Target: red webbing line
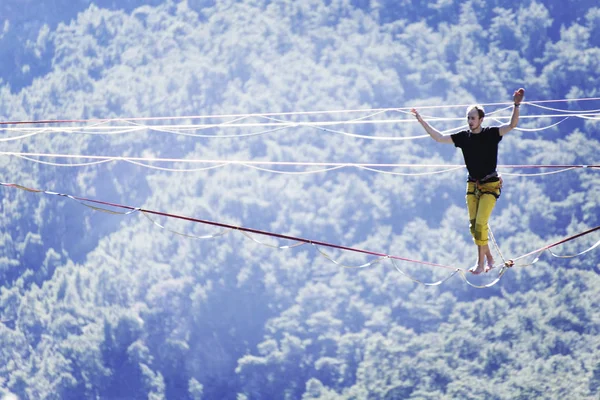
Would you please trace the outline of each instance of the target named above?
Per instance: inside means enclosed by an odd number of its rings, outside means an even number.
[[[599,230],[600,230],[600,226],[595,227],[588,230],[571,236],[560,240],[554,243],[550,244],[528,253],[512,260],[515,261],[529,256],[549,249],[556,246],[575,239],[593,232]]]
[[[4,183],[0,182],[0,185],[4,186],[17,188],[33,192],[39,192],[72,198],[76,200],[131,210],[138,210],[146,213],[198,223],[257,234],[271,237],[327,247],[381,257],[448,269],[456,271],[458,268],[448,266],[440,264],[422,261],[361,249],[339,245],[321,241],[313,240],[244,227],[179,215],[124,205],[98,200],[46,191],[45,190],[33,189],[12,183]],[[591,233],[600,229],[600,225],[583,232],[562,239],[554,243],[545,246],[514,259],[509,260],[509,263],[543,251]]]
[[[581,169],[590,168],[600,168],[600,164],[596,165],[596,164],[589,165],[583,164],[576,164],[570,165],[566,164],[562,165],[558,164],[554,165],[555,164],[544,164],[534,165],[536,164],[529,165],[525,164],[523,165],[511,164],[503,165],[499,164],[496,168],[509,168],[513,169],[524,168],[583,168]]]
[[[76,200],[131,210],[138,210],[145,213],[184,220],[192,222],[199,223],[257,234],[315,245],[343,250],[365,254],[374,256],[383,257],[425,265],[449,269],[454,271],[458,268],[430,262],[420,261],[402,257],[350,247],[338,245],[326,242],[302,238],[249,228],[195,218],[152,210],[140,208],[103,201],[74,196],[34,189],[27,188],[16,184],[6,183],[0,183],[0,185],[22,189],[30,191],[34,191],[72,198]]]

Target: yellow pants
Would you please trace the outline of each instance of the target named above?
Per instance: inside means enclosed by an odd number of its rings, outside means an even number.
[[[467,189],[466,200],[470,222],[470,231],[474,239],[475,244],[480,246],[488,244],[488,222],[501,190],[501,181],[480,184],[473,182],[467,182]]]

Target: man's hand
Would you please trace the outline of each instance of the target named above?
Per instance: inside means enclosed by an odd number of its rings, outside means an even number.
[[[412,107],[411,112],[416,118],[419,122],[422,122],[423,121],[422,118],[418,112],[414,107],[413,109]]]
[[[519,105],[523,99],[524,98],[524,94],[525,92],[523,88],[520,88],[514,92],[513,98],[515,105]]]
[[[506,124],[499,127],[499,132],[500,136],[503,136],[517,126],[519,118],[519,108],[520,104],[524,97],[524,88],[520,88],[515,91],[513,95],[514,105],[511,118],[509,124]]]
[[[411,108],[411,112],[426,131],[436,142],[445,143],[454,143],[450,135],[445,136],[440,132],[433,128],[423,119],[415,108]]]

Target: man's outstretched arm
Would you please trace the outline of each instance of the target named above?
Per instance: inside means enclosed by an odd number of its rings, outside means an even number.
[[[436,142],[443,143],[452,144],[453,142],[452,138],[448,134],[448,136],[444,135],[440,132],[429,125],[420,115],[414,107],[411,112],[416,118],[426,131]]]
[[[512,114],[511,119],[509,124],[500,126],[499,128],[501,137],[516,127],[518,123],[519,117],[519,108],[520,104],[523,99],[524,95],[524,90],[525,89],[521,88],[514,92],[513,98],[514,100],[514,105]]]

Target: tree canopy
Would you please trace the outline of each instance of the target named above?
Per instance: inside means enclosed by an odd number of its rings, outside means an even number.
[[[191,239],[168,231],[200,236],[220,233],[219,229],[157,216],[116,216],[91,210],[70,199],[2,187],[0,235],[0,396],[14,394],[20,399],[408,399],[460,398],[465,399],[596,398],[599,391],[600,288],[598,248],[578,258],[558,259],[545,252],[534,265],[509,269],[497,284],[486,290],[471,288],[456,276],[438,287],[423,287],[399,273],[389,259],[365,269],[346,269],[331,263],[314,245],[282,250],[261,245],[236,231],[208,240]],[[595,1],[453,1],[438,2],[335,0],[242,0],[26,2],[6,0],[0,6],[0,72],[0,118],[4,121],[156,117],[439,106],[457,104],[510,102],[513,90],[524,86],[527,100],[597,98],[600,85],[600,8]],[[290,175],[271,173],[238,165],[190,173],[150,169],[122,162],[67,168],[1,155],[1,181],[204,219],[388,253],[433,263],[466,267],[475,255],[464,204],[464,170],[426,176],[403,176],[346,168],[324,173]],[[403,141],[366,140],[303,126],[247,137],[223,137],[260,132],[238,127],[211,130],[215,138],[175,135],[151,129],[116,135],[43,133],[20,140],[2,141],[2,151],[200,159],[426,164],[461,164],[461,153],[427,138]],[[588,168],[541,176],[505,175],[502,195],[492,216],[491,228],[504,256],[513,257],[600,224],[600,171]],[[597,121],[572,118],[544,131],[555,119],[521,119],[521,131],[510,132],[501,142],[499,164],[599,164],[600,139]],[[368,136],[422,135],[416,123],[353,125],[347,131]],[[452,271],[400,262],[396,265],[416,279],[436,282]],[[596,243],[598,232],[557,247],[558,254],[576,254]],[[319,249],[345,265],[362,265],[372,258],[338,250]],[[600,101],[551,104],[570,111],[598,109]],[[464,106],[430,111],[433,117],[463,117]],[[539,114],[541,110],[526,104],[521,108],[522,116]],[[431,122],[440,129],[455,128],[460,122]],[[291,243],[259,237],[269,245],[283,246]],[[479,285],[494,279],[489,276],[469,278]],[[2,139],[17,135],[4,129]]]

